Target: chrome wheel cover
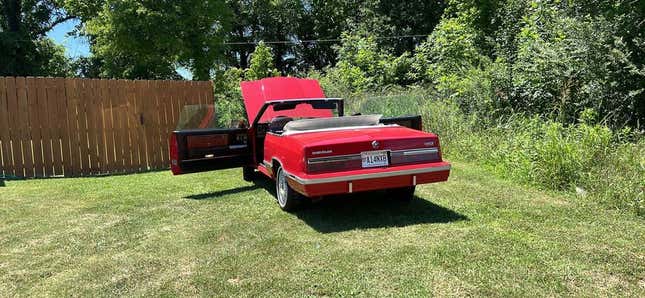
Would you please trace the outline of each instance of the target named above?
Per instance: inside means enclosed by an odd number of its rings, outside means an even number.
[[[279,169],[276,186],[277,199],[279,204],[281,207],[285,207],[287,203],[287,195],[288,187],[286,178],[282,169]]]

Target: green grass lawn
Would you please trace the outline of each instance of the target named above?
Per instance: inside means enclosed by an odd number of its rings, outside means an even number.
[[[631,214],[605,209],[587,199],[540,191],[498,179],[470,164],[456,162],[449,182],[417,187],[417,200],[407,205],[393,202],[380,193],[328,198],[294,214],[282,212],[274,201],[272,183],[264,179],[254,183],[244,182],[238,169],[172,177],[169,171],[111,177],[9,181],[0,190],[0,297],[22,295],[79,296],[111,295],[300,296],[414,296],[437,295],[550,296],[559,295],[594,296],[600,295],[645,296],[645,221]]]

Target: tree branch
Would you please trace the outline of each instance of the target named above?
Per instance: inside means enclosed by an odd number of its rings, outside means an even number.
[[[73,15],[69,15],[67,16],[61,17],[55,20],[50,24],[47,26],[42,28],[38,33],[40,35],[44,35],[50,31],[56,26],[69,20],[77,18],[78,17]]]

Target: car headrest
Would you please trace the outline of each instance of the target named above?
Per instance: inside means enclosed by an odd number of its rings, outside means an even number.
[[[286,124],[294,120],[292,119],[294,118],[283,116],[277,116],[270,121],[269,126],[269,130],[272,132],[277,133],[281,133],[283,130]]]

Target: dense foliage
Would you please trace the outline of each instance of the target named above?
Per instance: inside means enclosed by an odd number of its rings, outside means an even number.
[[[64,49],[51,41],[45,36],[53,27],[71,18],[62,8],[59,1],[11,0],[0,0],[0,50],[0,76],[15,75],[28,76],[40,75],[63,76],[70,75],[70,61],[64,54]]]
[[[478,2],[466,1],[450,1],[444,17],[426,41],[416,46],[411,57],[408,53],[393,57],[386,47],[379,47],[370,36],[345,35],[338,51],[338,63],[327,72],[332,81],[341,82],[347,91],[361,91],[390,84],[405,85],[413,84],[430,85],[443,97],[454,99],[465,112],[478,114],[487,119],[494,120],[501,116],[517,114],[536,115],[566,123],[575,123],[579,114],[590,107],[599,113],[598,121],[614,127],[632,126],[639,128],[645,118],[645,80],[643,26],[644,6],[634,10],[632,1],[624,1],[614,4],[605,1],[583,2],[545,1],[523,1],[510,0]]]
[[[215,100],[217,104],[217,120],[219,125],[223,127],[235,127],[239,124],[240,119],[245,119],[245,115],[240,88],[240,82],[244,80],[255,80],[280,75],[279,71],[274,67],[273,62],[274,56],[271,49],[260,41],[255,50],[250,56],[249,68],[242,69],[233,67],[228,69],[217,72],[214,79],[214,84]]]
[[[617,131],[596,123],[597,113],[590,109],[583,111],[577,124],[566,125],[556,121],[533,117],[529,118],[517,116],[482,125],[482,118],[472,114],[465,114],[456,102],[450,99],[439,99],[435,91],[422,88],[404,89],[396,88],[380,94],[366,93],[352,96],[347,103],[347,112],[375,113],[390,116],[410,114],[422,114],[424,128],[440,135],[444,155],[451,160],[464,160],[481,164],[491,172],[499,176],[545,189],[574,193],[583,198],[602,202],[606,207],[633,212],[645,217],[645,140],[636,132],[628,128]]]
[[[122,1],[104,0],[83,13],[85,20],[83,33],[91,39],[92,52],[100,64],[100,75],[104,77],[125,78],[168,78],[179,77],[176,73],[176,67],[184,67],[190,70],[196,79],[209,80],[211,71],[222,62],[224,36],[228,30],[230,15],[224,0],[156,1]],[[82,1],[70,1],[71,11],[82,9],[71,5]]]

